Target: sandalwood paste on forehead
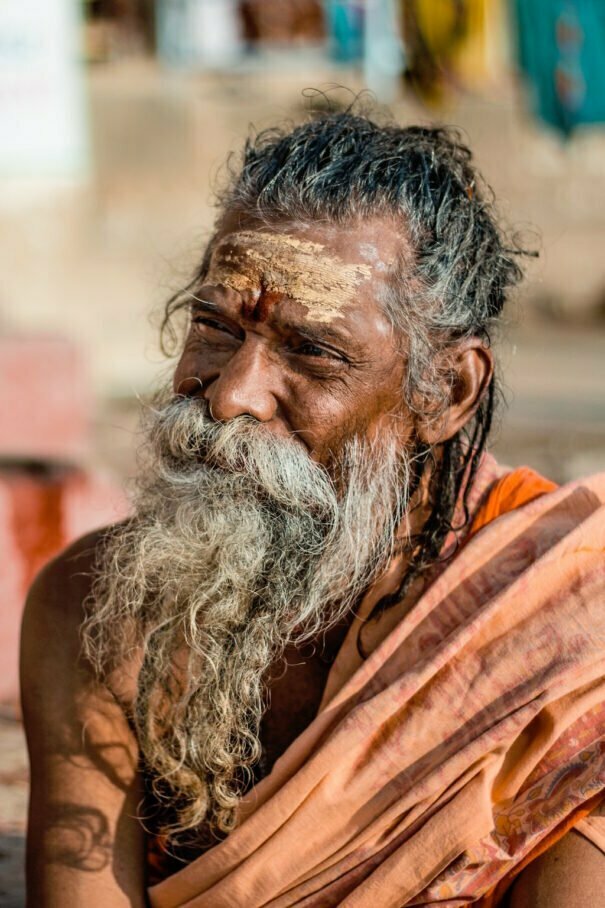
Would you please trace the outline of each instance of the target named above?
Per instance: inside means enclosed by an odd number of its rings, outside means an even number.
[[[310,319],[320,322],[331,322],[340,315],[342,308],[352,301],[359,283],[371,276],[372,267],[368,264],[349,264],[336,257],[327,254],[322,244],[302,240],[288,235],[247,231],[233,233],[219,243],[213,254],[207,280],[213,283],[221,284],[237,291],[258,290],[261,285],[265,291],[285,295],[299,302],[306,308]]]

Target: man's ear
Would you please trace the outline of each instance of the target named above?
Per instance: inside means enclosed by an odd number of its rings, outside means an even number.
[[[493,352],[478,338],[474,337],[466,339],[448,352],[448,372],[452,379],[449,404],[444,412],[436,419],[422,422],[417,430],[419,438],[430,446],[444,442],[452,437],[472,418],[488,387],[493,375],[494,365]]]

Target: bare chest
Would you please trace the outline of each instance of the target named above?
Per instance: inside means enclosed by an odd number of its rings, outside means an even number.
[[[275,762],[298,736],[309,726],[317,714],[333,659],[331,655],[320,648],[314,653],[310,653],[310,647],[299,649],[290,646],[279,665],[274,666],[268,685],[268,705],[261,724],[260,737],[263,755],[256,778],[267,775]]]

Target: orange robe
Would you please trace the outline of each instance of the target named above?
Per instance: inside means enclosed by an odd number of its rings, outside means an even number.
[[[366,597],[332,668],[318,716],[242,802],[237,828],[226,840],[148,891],[153,908],[276,908],[342,905],[348,908],[401,908],[407,906],[495,905],[517,871],[595,808],[605,797],[605,573],[605,475],[557,488],[528,470],[505,474],[487,458],[472,489],[473,526],[465,543],[407,614],[392,610],[364,629],[364,646],[371,654],[362,662],[354,642],[373,604],[374,594]]]

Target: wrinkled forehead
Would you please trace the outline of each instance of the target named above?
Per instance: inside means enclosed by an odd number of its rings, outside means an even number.
[[[304,306],[310,319],[317,321],[331,321],[357,299],[361,289],[368,295],[378,290],[378,284],[385,281],[394,259],[394,250],[389,248],[385,256],[377,237],[361,232],[359,237],[348,235],[339,230],[318,230],[294,233],[257,230],[237,230],[220,237],[213,250],[206,280],[225,286],[238,292],[271,293],[294,300]]]

